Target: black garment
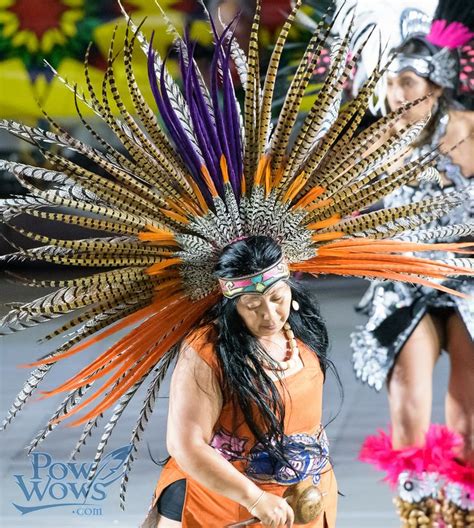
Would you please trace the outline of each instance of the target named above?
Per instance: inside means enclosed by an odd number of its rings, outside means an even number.
[[[158,513],[162,516],[168,519],[180,522],[182,519],[182,513],[184,504],[186,489],[186,482],[185,478],[180,480],[176,481],[165,488],[162,492],[158,500],[157,505]]]

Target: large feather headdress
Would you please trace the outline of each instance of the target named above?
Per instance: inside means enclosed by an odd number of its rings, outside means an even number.
[[[332,26],[324,21],[315,29],[288,89],[280,115],[272,122],[272,97],[283,46],[300,4],[298,0],[281,30],[266,72],[260,72],[258,38],[260,3],[256,7],[248,52],[244,53],[233,38],[233,23],[219,34],[210,19],[215,41],[208,86],[194,59],[194,46],[187,36],[180,37],[174,28],[181,72],[181,88],[166,70],[166,61],[153,50],[152,44],[130,20],[122,54],[134,113],[125,107],[114,80],[114,45],[112,41],[101,93],[94,92],[85,60],[86,93],[63,81],[74,92],[81,121],[99,144],[97,149],[73,137],[50,119],[54,132],[13,122],[1,121],[0,127],[38,146],[51,167],[46,169],[7,161],[0,162],[30,191],[27,196],[8,199],[1,203],[2,220],[12,228],[42,245],[31,250],[20,249],[2,259],[8,266],[22,260],[101,269],[72,280],[30,281],[33,285],[56,287],[55,292],[11,310],[1,322],[5,333],[21,330],[68,313],[73,316],[46,337],[46,341],[66,335],[67,340],[39,361],[11,407],[3,427],[8,426],[53,367],[60,368],[64,361],[132,324],[137,326],[63,384],[45,394],[65,393],[64,401],[29,446],[32,451],[63,420],[74,417],[71,425],[85,426],[73,454],[78,451],[106,409],[114,408],[99,444],[91,474],[96,470],[112,431],[139,387],[147,382],[147,394],[130,440],[132,448],[126,459],[122,488],[123,499],[130,469],[164,375],[177,353],[177,345],[222,296],[212,269],[222,249],[237,238],[263,234],[277,241],[291,270],[413,282],[443,289],[442,278],[462,273],[472,274],[467,257],[431,261],[413,256],[410,252],[433,249],[430,240],[440,234],[435,230],[423,230],[418,226],[442,215],[467,198],[455,191],[442,197],[373,212],[363,211],[399,186],[422,174],[433,177],[429,164],[437,153],[390,171],[425,124],[415,122],[375,149],[376,141],[413,102],[387,116],[361,133],[356,132],[375,86],[383,72],[376,66],[357,96],[340,112],[341,90],[358,57],[358,52],[348,60],[350,30],[332,50],[333,63],[325,83],[301,125],[296,125],[301,100]],[[64,229],[71,225],[94,230],[94,236],[70,240],[47,237],[19,226],[15,219],[21,215],[57,222]],[[137,43],[147,56],[149,80],[160,119],[146,102],[133,73],[132,52]],[[82,100],[106,123],[123,147],[120,151],[105,141],[82,117],[78,108]],[[230,63],[234,63],[245,91],[243,106],[236,99]],[[442,228],[454,236],[472,232],[472,226],[456,225]],[[466,252],[467,245],[437,244],[439,250]],[[78,154],[88,165],[72,161],[67,152]],[[63,154],[47,150],[48,143],[58,145]],[[112,114],[112,102],[121,115]]]

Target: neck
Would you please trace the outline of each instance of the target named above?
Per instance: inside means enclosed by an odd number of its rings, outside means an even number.
[[[289,348],[289,342],[288,331],[284,328],[278,332],[274,334],[267,336],[263,336],[258,339],[260,343],[268,355],[277,361],[281,361],[285,359],[288,354]]]

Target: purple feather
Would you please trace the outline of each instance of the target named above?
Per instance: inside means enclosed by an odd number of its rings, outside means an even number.
[[[230,161],[230,153],[227,135],[226,132],[226,124],[219,105],[218,73],[219,59],[220,52],[218,46],[215,51],[211,65],[211,96],[213,104],[217,131],[222,151],[228,162]],[[229,175],[234,172],[231,164],[228,165]]]
[[[208,169],[212,179],[216,185],[217,190],[222,194],[223,189],[222,182],[220,175],[219,160],[220,156],[219,145],[214,125],[211,118],[199,84],[195,70],[194,59],[193,61],[195,45],[188,43],[187,52],[187,65],[181,52],[180,63],[185,89],[186,99],[188,102],[196,136]]]
[[[155,53],[152,48],[154,34],[151,39],[148,54],[148,75],[151,89],[160,114],[177,150],[200,189],[203,193],[208,204],[212,206],[212,199],[201,172],[201,165],[203,160],[219,193],[223,197],[223,181],[220,166],[221,154],[226,158],[230,182],[236,196],[241,195],[241,179],[243,168],[240,126],[234,88],[230,71],[230,53],[233,34],[232,27],[236,18],[225,29],[220,37],[211,18],[211,24],[214,35],[215,47],[210,69],[210,77],[211,81],[210,92],[212,111],[210,111],[206,96],[200,83],[194,58],[195,44],[191,43],[187,30],[182,44],[179,50],[179,62],[183,84],[183,94],[188,106],[194,135],[197,145],[190,140],[181,122],[181,117],[172,106],[165,82],[164,70],[166,61],[163,61],[161,74],[158,81],[155,69]],[[222,77],[220,80],[220,70],[222,70]]]
[[[211,17],[210,21],[213,32],[219,61],[217,65],[222,70],[223,96],[223,112],[228,150],[226,157],[228,163],[229,177],[236,196],[240,196],[241,192],[241,179],[243,171],[242,156],[242,148],[240,134],[240,125],[236,103],[235,92],[230,71],[231,53],[231,48],[234,31],[232,27],[240,17],[240,12],[233,19],[224,29],[220,37]]]
[[[228,44],[228,48],[224,58],[227,67],[223,67],[224,75],[224,108],[226,119],[229,124],[229,131],[231,154],[231,160],[228,161],[233,164],[233,172],[231,182],[236,196],[240,195],[241,178],[243,170],[241,137],[239,129],[240,125],[238,113],[236,105],[235,93],[229,66],[231,58],[230,54],[231,40]]]
[[[182,158],[193,178],[203,194],[208,204],[212,205],[212,198],[201,174],[200,169],[200,163],[198,158],[195,154],[190,142],[179,121],[169,101],[164,82],[164,71],[165,63],[163,62],[160,78],[161,90],[158,86],[155,69],[155,53],[152,48],[152,44],[154,35],[152,35],[148,55],[148,75],[151,89],[160,114],[175,144],[177,151]],[[184,146],[186,143],[188,147]]]

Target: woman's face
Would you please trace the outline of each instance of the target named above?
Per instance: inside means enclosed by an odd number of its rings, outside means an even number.
[[[281,331],[289,316],[292,298],[290,286],[285,281],[279,281],[263,294],[253,294],[243,295],[239,297],[236,305],[238,313],[251,333],[257,337],[261,337],[273,335]]]
[[[403,115],[402,120],[406,123],[410,123],[421,120],[430,113],[435,102],[440,95],[442,90],[428,81],[428,80],[410,71],[406,71],[399,74],[389,72],[387,78],[387,99],[390,110],[396,110],[406,103],[425,96],[431,93],[434,95],[408,111]]]

